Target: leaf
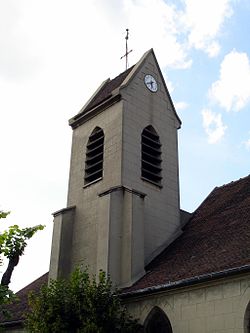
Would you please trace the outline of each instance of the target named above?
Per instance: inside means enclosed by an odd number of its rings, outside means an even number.
[[[124,307],[121,304],[117,292],[113,287],[110,279],[105,272],[100,271],[97,280],[95,276],[90,277],[87,269],[83,270],[77,268],[67,280],[63,279],[59,279],[55,281],[50,281],[49,286],[45,285],[37,295],[32,294],[29,298],[30,311],[27,315],[27,327],[29,332],[59,333],[92,333],[120,333],[131,333],[138,332],[139,325],[137,321],[131,318]]]
[[[5,218],[11,213],[9,212],[8,212],[0,211],[0,220],[1,218]]]

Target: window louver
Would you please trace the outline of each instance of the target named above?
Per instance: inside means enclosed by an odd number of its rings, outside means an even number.
[[[146,180],[155,184],[161,187],[161,179],[162,181],[161,172],[161,161],[162,163],[161,154],[161,144],[158,136],[156,132],[152,126],[148,126],[143,130],[141,138],[141,175],[142,179]]]
[[[104,140],[104,133],[102,129],[100,128],[96,128],[92,133],[89,138],[87,146],[86,154],[85,169],[85,184],[88,184],[98,179],[102,178],[103,172],[103,162]]]

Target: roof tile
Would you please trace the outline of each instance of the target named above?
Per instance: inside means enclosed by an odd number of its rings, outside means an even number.
[[[155,287],[169,283],[204,275],[219,272],[228,269],[239,268],[250,264],[250,176],[220,187],[216,187],[193,214],[190,220],[185,226],[182,235],[171,244],[146,267],[146,274],[131,287],[124,289],[125,293],[147,288]],[[20,301],[9,306],[9,311],[13,313],[12,321],[20,320],[24,319],[24,314],[28,309],[27,295],[31,291],[37,292],[43,284],[48,282],[48,272],[41,277],[17,293]],[[5,320],[0,316],[0,323]]]
[[[239,267],[250,264],[250,176],[237,181],[215,188],[195,212],[190,220],[184,228],[182,235],[171,244],[146,267],[146,274],[131,287],[124,290],[127,292],[135,291],[141,289],[153,287],[164,284],[220,271]]]
[[[8,324],[9,323],[18,321],[23,320],[25,319],[25,315],[29,309],[28,304],[28,296],[31,291],[35,293],[38,293],[42,286],[44,284],[48,283],[48,273],[46,273],[18,292],[16,293],[17,299],[16,301],[11,304],[6,308],[11,315],[11,317],[7,319],[8,318],[4,318],[2,314],[0,314],[0,322]]]
[[[84,109],[83,111],[84,113],[95,107],[103,102],[112,96],[112,91],[119,87],[131,71],[132,70],[134,66],[131,67],[113,79],[107,82],[98,92],[90,102]]]

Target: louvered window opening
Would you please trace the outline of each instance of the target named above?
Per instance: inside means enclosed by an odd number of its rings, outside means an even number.
[[[86,158],[85,167],[85,184],[88,184],[93,182],[103,177],[103,162],[104,140],[104,134],[102,129],[98,128],[93,131],[89,138],[87,146]]]
[[[141,150],[141,176],[143,180],[146,180],[156,185],[161,186],[161,179],[162,181],[161,172],[161,161],[162,163],[161,154],[161,144],[158,136],[154,129],[150,126],[145,128],[142,133],[141,142],[142,145]]]

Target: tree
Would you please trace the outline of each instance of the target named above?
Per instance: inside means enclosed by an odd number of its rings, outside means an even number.
[[[13,225],[6,230],[0,234],[0,266],[4,265],[3,264],[3,257],[8,258],[8,264],[7,268],[2,276],[0,286],[0,305],[7,304],[10,300],[13,295],[13,293],[9,290],[9,286],[14,268],[18,265],[20,256],[22,256],[27,245],[27,240],[31,238],[38,230],[44,229],[44,226],[40,225],[35,226],[21,229],[18,225]],[[0,219],[6,218],[10,212],[0,211]]]
[[[31,294],[29,299],[30,311],[27,316],[27,327],[29,332],[58,333],[123,333],[129,333],[138,332],[140,326],[137,321],[131,318],[128,314],[126,310],[121,304],[117,291],[113,291],[111,282],[104,272],[100,270],[98,282],[95,278],[90,278],[87,270],[82,271],[78,268],[69,279],[61,279],[50,281],[49,285],[43,286],[38,294]]]

